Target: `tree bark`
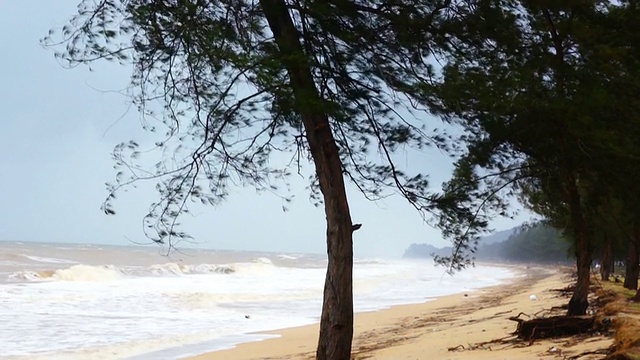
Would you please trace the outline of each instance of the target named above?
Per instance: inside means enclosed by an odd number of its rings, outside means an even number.
[[[612,252],[613,244],[611,236],[605,233],[604,238],[600,268],[600,273],[602,281],[609,281],[612,272],[613,266],[613,259]]]
[[[577,281],[576,286],[569,303],[567,315],[570,316],[574,316],[585,315],[588,307],[588,295],[590,283],[590,261],[588,253],[585,254],[584,250],[577,250]],[[580,242],[585,242],[579,240],[578,243],[579,248],[585,245]]]
[[[638,278],[640,270],[639,262],[640,253],[639,255],[640,232],[640,226],[635,225],[631,238],[629,239],[628,252],[626,262],[625,280],[623,286],[628,289],[635,290],[638,288]]]
[[[283,0],[260,0],[261,6],[282,56],[282,61],[287,70],[294,95],[296,108],[302,119],[323,198],[327,224],[327,240],[328,266],[325,281],[319,340],[316,356],[320,360],[350,360],[353,331],[353,304],[352,281],[353,254],[352,239],[352,225],[345,187],[339,151],[332,133],[328,117],[325,111],[310,69],[307,57],[298,39],[300,35],[295,26]]]
[[[577,281],[575,289],[568,306],[568,316],[572,316],[585,315],[588,305],[588,295],[590,283],[590,269],[591,261],[590,246],[591,242],[589,237],[589,233],[582,209],[580,195],[577,186],[577,182],[575,176],[568,172],[571,167],[567,167],[567,189],[571,220],[573,228],[574,239],[576,246],[577,270]]]

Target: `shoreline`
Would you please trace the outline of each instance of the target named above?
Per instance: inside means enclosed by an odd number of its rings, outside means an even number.
[[[424,302],[395,305],[376,310],[371,310],[354,313],[354,339],[352,352],[355,359],[358,355],[381,349],[388,345],[388,341],[382,341],[375,344],[368,344],[362,340],[388,330],[396,334],[400,333],[402,329],[412,327],[407,324],[424,316],[433,320],[432,315],[452,314],[454,310],[467,312],[475,308],[475,300],[497,293],[511,293],[525,287],[530,280],[536,283],[553,275],[552,271],[543,266],[533,266],[492,263],[482,263],[477,265],[503,268],[512,272],[513,276],[501,280],[500,284],[480,288],[463,290],[457,293],[433,298],[425,298]],[[312,324],[295,327],[278,329],[255,333],[249,335],[264,335],[265,339],[239,343],[232,348],[216,350],[197,355],[184,357],[182,359],[194,360],[241,359],[310,359],[314,358],[319,330],[319,322]],[[479,305],[480,309],[486,305]]]
[[[497,285],[445,296],[418,304],[398,305],[382,310],[358,313],[354,317],[354,339],[352,347],[352,359],[425,359],[429,358],[458,360],[485,359],[555,359],[604,348],[612,345],[612,339],[604,336],[591,337],[589,342],[576,341],[572,338],[540,340],[528,346],[511,342],[498,342],[494,340],[508,338],[516,328],[516,323],[507,319],[521,312],[533,315],[567,303],[568,299],[551,290],[565,288],[570,282],[567,272],[553,268],[538,266],[506,266],[515,272],[515,276]],[[214,351],[195,356],[183,358],[189,360],[314,359],[319,328],[317,324],[260,333],[279,336],[256,342],[241,343],[230,349]],[[599,357],[583,356],[582,360],[595,359]],[[529,295],[536,295],[536,300],[531,300]]]

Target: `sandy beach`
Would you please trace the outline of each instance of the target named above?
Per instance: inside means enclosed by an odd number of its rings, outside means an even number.
[[[448,296],[421,304],[398,306],[374,312],[356,314],[352,359],[565,359],[576,355],[610,347],[613,339],[605,336],[573,337],[551,340],[539,340],[531,344],[518,341],[511,334],[516,328],[516,323],[507,318],[523,313],[531,316],[549,314],[549,310],[567,303],[568,299],[555,290],[564,288],[572,282],[567,273],[553,269],[534,267],[517,268],[521,275],[508,283],[467,293]],[[241,344],[232,349],[213,352],[194,357],[189,360],[286,359],[313,359],[318,333],[318,324],[308,326],[272,331],[280,337],[259,342]],[[601,359],[603,355],[584,355],[580,359]],[[555,313],[560,314],[565,311],[556,308]],[[530,299],[535,294],[535,300]]]

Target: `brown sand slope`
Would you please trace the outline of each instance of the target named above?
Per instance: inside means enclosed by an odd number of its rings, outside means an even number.
[[[522,269],[523,275],[510,284],[483,289],[470,293],[444,297],[437,300],[421,304],[394,307],[386,310],[355,315],[353,359],[388,359],[392,360],[409,359],[493,359],[568,359],[579,354],[608,348],[612,343],[612,338],[603,336],[577,336],[561,339],[536,341],[532,344],[516,340],[511,334],[516,328],[517,324],[507,318],[523,313],[531,315],[550,315],[549,309],[566,304],[569,300],[553,289],[565,288],[570,282],[567,275],[558,271],[540,268]],[[214,352],[194,357],[193,360],[278,359],[312,359],[317,341],[318,325],[274,331],[282,337],[259,342],[242,344],[233,349]],[[602,353],[578,357],[583,360],[604,358]],[[529,295],[536,295],[537,300],[531,300]],[[498,342],[491,341],[503,338]]]

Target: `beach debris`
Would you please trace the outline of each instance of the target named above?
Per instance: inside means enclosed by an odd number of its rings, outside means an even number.
[[[538,300],[537,296],[534,294],[533,294],[529,296],[529,299],[533,301],[534,301]]]
[[[562,350],[561,349],[554,346],[550,348],[549,348],[547,352],[560,355],[562,354]]]
[[[560,293],[562,295],[570,295],[574,292],[575,288],[575,285],[570,285],[563,288],[555,289],[551,289],[548,291]]]
[[[618,354],[612,353],[612,348],[606,348],[604,349],[600,349],[592,351],[586,351],[576,355],[570,357],[566,357],[567,360],[577,360],[586,356],[595,355],[610,355],[602,358],[602,359],[609,360],[633,360],[638,358],[627,357],[621,356],[623,357],[617,357]]]
[[[487,350],[491,351],[491,348],[485,347],[484,344],[474,344],[468,343],[466,347],[465,346],[461,344],[457,346],[453,347],[449,347],[448,350],[449,351],[453,352],[458,351],[481,350]]]
[[[516,338],[510,335],[506,337],[495,339],[488,341],[477,343],[468,343],[467,346],[461,344],[454,347],[447,347],[448,351],[453,352],[460,351],[483,350],[493,351],[491,345],[503,345],[507,343],[512,343]]]
[[[449,346],[448,351],[453,351],[466,350],[465,346],[461,344],[459,345],[458,345],[454,347],[450,347]]]
[[[514,309],[510,310],[507,310],[498,312],[493,315],[496,316],[507,314],[512,312],[516,310]]]
[[[521,313],[516,316],[507,318],[518,323],[517,328],[514,334],[517,334],[518,338],[529,340],[532,342],[537,339],[541,339],[587,333],[594,330],[594,326],[595,318],[591,316],[556,316],[544,318],[535,318],[528,320],[520,318]]]

